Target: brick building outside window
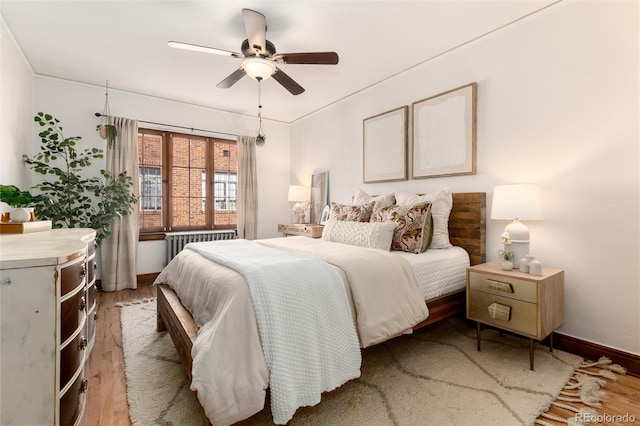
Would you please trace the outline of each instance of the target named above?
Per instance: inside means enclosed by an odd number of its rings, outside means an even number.
[[[235,229],[236,222],[237,172],[237,148],[236,141],[145,129],[139,129],[138,139],[140,207],[140,234],[161,234],[172,231],[225,229]]]

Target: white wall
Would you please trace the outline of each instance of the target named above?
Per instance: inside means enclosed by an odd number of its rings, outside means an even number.
[[[110,89],[109,94],[110,111],[113,115],[227,133],[255,135],[258,127],[257,118]],[[102,112],[104,101],[104,88],[39,76],[35,80],[35,90],[34,113],[40,111],[52,114],[62,122],[66,136],[82,136],[82,142],[91,147],[106,149],[104,140],[100,139],[94,129],[101,119],[94,116],[94,112]],[[288,125],[263,119],[263,128],[267,137],[266,145],[257,148],[258,188],[259,195],[258,238],[277,237],[277,225],[286,215],[288,204],[286,199],[289,182],[289,153],[290,145]],[[164,241],[139,242],[137,270],[138,275],[162,271],[165,255]],[[30,136],[30,144],[40,145],[33,132]],[[95,164],[94,173],[106,166],[104,164]],[[139,127],[161,128],[140,122]],[[32,132],[38,131],[33,127]]]
[[[27,171],[19,160],[23,153],[31,154],[32,129],[33,117],[32,111],[33,97],[33,72],[6,26],[0,14],[0,151],[3,159],[0,163],[0,184],[15,185],[25,190],[31,184]]]
[[[639,7],[637,2],[567,1],[554,6],[402,74],[291,125],[291,181],[301,181],[317,167],[330,170],[330,201],[347,203],[359,187],[372,194],[398,190],[425,193],[447,186],[454,192],[485,191],[488,195],[487,251],[489,260],[497,260],[501,233],[508,222],[489,220],[493,186],[508,183],[540,183],[544,196],[545,221],[527,223],[531,231],[531,250],[544,264],[565,269],[565,322],[560,332],[640,355],[640,260],[639,109]],[[474,81],[478,82],[477,175],[364,185],[362,181],[362,119],[381,113]]]

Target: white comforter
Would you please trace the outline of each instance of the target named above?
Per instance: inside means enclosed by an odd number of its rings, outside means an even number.
[[[320,402],[321,393],[335,389],[347,381],[360,376],[361,357],[358,339],[352,319],[349,303],[341,277],[335,270],[317,258],[292,252],[286,252],[245,240],[231,240],[212,243],[205,242],[188,244],[184,250],[192,250],[213,261],[233,269],[241,274],[248,284],[267,366],[270,372],[271,408],[275,424],[286,424],[299,407],[315,405]],[[208,364],[215,363],[215,353],[211,350],[205,358]]]
[[[215,424],[231,424],[251,416],[263,408],[266,389],[269,384],[269,373],[263,354],[254,311],[246,281],[239,273],[225,266],[212,262],[192,250],[183,250],[160,274],[155,283],[167,283],[173,288],[200,328],[193,349],[192,389],[196,391],[208,417]],[[390,253],[302,237],[290,237],[257,241],[261,244],[275,246],[287,250],[311,252],[335,266],[345,282],[352,304],[361,348],[383,341],[400,334],[426,318],[428,313],[408,262]],[[203,359],[215,359],[213,366]]]

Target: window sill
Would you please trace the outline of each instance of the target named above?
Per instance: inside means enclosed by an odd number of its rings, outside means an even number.
[[[163,232],[156,232],[154,233],[149,233],[139,234],[139,241],[145,241],[164,240],[165,238],[165,233]]]

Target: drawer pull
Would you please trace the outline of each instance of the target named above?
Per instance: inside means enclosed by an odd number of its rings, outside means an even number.
[[[82,394],[86,392],[88,387],[88,381],[87,379],[83,379],[81,382],[79,390],[79,394]]]
[[[509,321],[510,315],[511,307],[497,303],[492,303],[488,308],[489,314],[491,318],[504,321]]]
[[[98,314],[96,311],[94,314],[94,321],[98,319]]]
[[[83,264],[82,267],[80,274],[81,277],[86,277],[87,273],[87,269],[86,264]]]
[[[78,309],[81,311],[82,311],[86,310],[87,306],[86,300],[84,296],[83,297],[82,296],[78,305]]]
[[[81,351],[86,349],[88,341],[87,340],[85,337],[81,337],[78,344],[78,350]]]
[[[511,284],[487,279],[487,284],[489,289],[503,292],[508,293],[514,293],[513,288]]]
[[[94,261],[93,264],[94,270],[97,270],[97,262]]]

